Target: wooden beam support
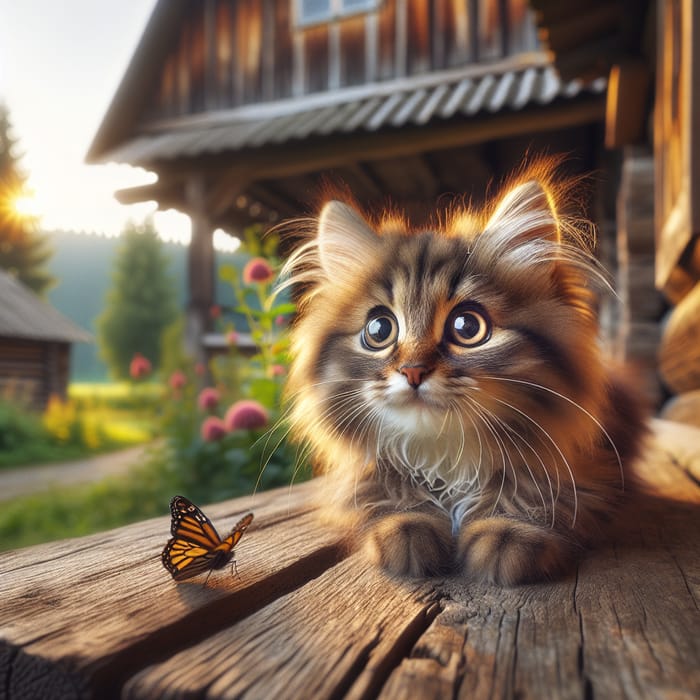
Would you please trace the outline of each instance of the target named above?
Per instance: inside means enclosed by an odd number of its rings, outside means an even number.
[[[659,371],[666,386],[676,394],[700,389],[700,281],[694,287],[690,293],[685,296],[671,314],[665,327],[659,352]]]
[[[215,302],[215,261],[213,243],[213,230],[206,209],[206,183],[203,175],[191,177],[186,184],[185,191],[186,207],[192,221],[192,236],[188,253],[188,298],[186,316],[186,349],[196,362],[206,367],[207,358],[203,340],[204,334],[211,330],[211,309]]]
[[[646,140],[647,106],[650,77],[646,62],[640,59],[622,61],[611,68],[608,84],[606,111],[605,144],[608,149],[619,148]]]

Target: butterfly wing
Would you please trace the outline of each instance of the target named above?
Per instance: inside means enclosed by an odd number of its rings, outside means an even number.
[[[229,549],[232,551],[254,518],[253,513],[249,513],[237,522],[230,534],[224,539],[222,544],[228,544]]]
[[[181,496],[175,496],[171,501],[170,506],[172,518],[171,527],[171,533],[173,537],[183,539],[198,544],[207,549],[213,549],[221,544],[221,539],[208,517],[195,505],[187,499]]]
[[[167,543],[162,553],[162,561],[164,566],[177,581],[188,579],[215,568],[222,568],[233,556],[233,549],[253,519],[253,514],[248,514],[239,521],[228,536],[222,541],[212,523],[198,507],[182,496],[175,496],[170,504],[172,518],[171,529],[172,538]]]
[[[222,553],[206,549],[185,540],[173,537],[166,545],[162,554],[162,560],[165,567],[176,581],[180,581],[193,577],[217,567],[222,558]]]

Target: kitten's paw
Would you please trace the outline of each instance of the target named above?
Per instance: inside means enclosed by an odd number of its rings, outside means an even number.
[[[365,550],[370,560],[383,568],[392,575],[415,577],[436,575],[450,566],[453,552],[453,542],[450,523],[446,518],[440,518],[420,513],[401,513],[384,517],[373,524],[365,538]]]
[[[459,535],[457,556],[465,574],[505,586],[523,584],[556,578],[570,565],[572,557],[572,546],[555,531],[541,527],[533,523],[499,517],[490,517],[473,522],[463,527]]]

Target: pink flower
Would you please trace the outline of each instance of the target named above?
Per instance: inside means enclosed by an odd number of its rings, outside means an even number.
[[[275,319],[275,323],[278,327],[282,327],[286,324],[288,319],[285,315],[278,315]]]
[[[216,319],[220,317],[222,312],[221,307],[218,305],[212,305],[209,309],[209,314],[212,319]]]
[[[185,374],[179,370],[175,370],[171,375],[168,381],[169,385],[173,390],[177,391],[181,390],[185,386],[187,382],[187,378]]]
[[[226,333],[225,338],[227,345],[232,346],[236,346],[239,337],[237,332],[232,330]]]
[[[206,387],[199,393],[197,401],[198,407],[203,411],[209,411],[215,409],[218,404],[220,399],[220,395],[217,389],[210,387]]]
[[[141,379],[150,374],[152,367],[151,362],[145,357],[139,353],[135,353],[131,361],[129,370],[130,376],[134,379]]]
[[[194,369],[195,369],[195,373],[199,376],[203,376],[205,374],[206,368],[204,364],[200,362],[198,362],[197,364],[196,362]]]
[[[268,423],[269,417],[266,409],[258,402],[254,400],[240,400],[232,405],[225,414],[224,423],[229,432],[246,429],[256,429],[264,427]]]
[[[201,426],[201,436],[204,441],[209,442],[217,441],[223,438],[226,434],[226,427],[223,421],[218,416],[208,416],[203,422]]]
[[[283,365],[277,364],[272,364],[268,369],[268,375],[271,377],[277,377],[282,376],[286,373],[286,369]]]
[[[274,272],[268,261],[263,258],[258,257],[250,260],[245,266],[243,272],[243,279],[246,284],[257,283],[267,283],[274,279]]]

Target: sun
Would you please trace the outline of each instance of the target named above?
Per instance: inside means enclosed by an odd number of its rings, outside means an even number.
[[[13,200],[12,205],[14,211],[16,215],[22,218],[36,219],[41,217],[42,211],[38,200],[35,195],[26,193],[18,196]]]

